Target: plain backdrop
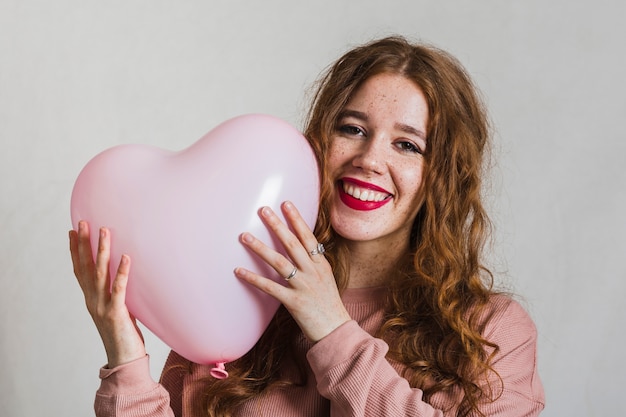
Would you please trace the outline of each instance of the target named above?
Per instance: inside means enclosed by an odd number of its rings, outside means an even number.
[[[458,56],[484,93],[494,123],[494,165],[488,198],[496,227],[495,244],[491,257],[500,284],[518,293],[539,329],[539,366],[547,396],[546,417],[614,416],[623,414],[623,391],[626,386],[625,342],[626,236],[626,138],[625,27],[626,6],[621,0],[433,1],[424,0],[196,1],[0,0],[0,416],[13,417],[91,415],[99,368],[107,360],[72,273],[68,249],[69,200],[74,180],[85,163],[99,151],[121,143],[146,143],[173,150],[184,149],[217,124],[236,115],[255,112],[273,114],[300,127],[308,99],[307,92],[321,70],[349,47],[394,32],[439,46]],[[147,333],[153,376],[157,378],[168,348]]]

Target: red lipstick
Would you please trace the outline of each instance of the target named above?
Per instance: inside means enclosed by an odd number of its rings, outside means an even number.
[[[340,199],[345,205],[354,210],[365,211],[374,210],[379,208],[391,201],[391,194],[387,191],[375,185],[351,178],[342,178],[338,183],[337,187]],[[343,183],[350,183],[357,187],[387,194],[389,196],[381,201],[363,201],[353,197],[345,192],[343,188]]]

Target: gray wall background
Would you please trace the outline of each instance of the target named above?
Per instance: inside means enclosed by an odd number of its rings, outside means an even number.
[[[328,1],[182,1],[0,0],[0,416],[91,416],[98,369],[105,361],[104,352],[72,273],[67,246],[70,192],[79,170],[99,151],[121,143],[147,143],[174,150],[185,148],[218,123],[239,114],[254,112],[274,114],[299,126],[307,100],[306,91],[321,70],[347,48],[377,36],[398,33],[441,46],[461,58],[484,93],[494,121],[496,146],[491,201],[497,234],[493,258],[499,281],[522,296],[539,329],[539,366],[549,401],[544,416],[611,416],[623,414],[621,393],[626,386],[624,297],[626,293],[625,243],[626,171],[624,51],[626,6],[620,0],[436,1]],[[158,375],[168,348],[148,334],[154,377]]]

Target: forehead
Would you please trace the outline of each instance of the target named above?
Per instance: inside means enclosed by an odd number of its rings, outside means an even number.
[[[356,111],[365,114],[370,118],[386,118],[396,122],[413,125],[421,130],[425,129],[428,119],[428,105],[424,94],[417,84],[404,76],[398,74],[382,73],[368,78],[359,86],[348,101],[343,110],[343,115]]]

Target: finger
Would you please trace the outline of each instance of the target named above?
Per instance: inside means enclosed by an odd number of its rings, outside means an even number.
[[[74,276],[78,277],[79,266],[80,262],[79,263],[78,245],[77,241],[78,237],[76,230],[69,230],[69,246],[73,268]]]
[[[98,290],[106,290],[110,280],[109,268],[110,260],[110,234],[109,230],[105,228],[100,228],[99,233],[98,250],[96,256],[96,264],[95,285]]]
[[[267,294],[275,298],[284,305],[288,296],[288,288],[258,274],[243,268],[237,267],[234,272],[237,277],[252,285]]]
[[[113,282],[111,293],[111,303],[113,308],[123,308],[125,305],[126,291],[130,269],[130,257],[126,255],[122,255],[116,274],[116,276]]]
[[[293,263],[284,256],[266,245],[266,244],[249,233],[243,233],[240,238],[241,242],[249,248],[266,263],[276,271],[281,277],[287,277],[292,271],[294,267]]]
[[[70,250],[73,268],[73,272],[77,281],[83,293],[88,290],[83,279],[84,275],[83,269],[79,252],[78,233],[74,230],[69,231],[69,240]]]
[[[88,222],[80,221],[78,225],[78,231],[77,233],[78,237],[77,242],[78,264],[79,272],[77,276],[80,282],[85,276],[92,277],[94,266],[93,254],[91,244],[89,227],[87,223]],[[81,283],[82,286],[85,283]]]
[[[322,253],[319,253],[318,248],[318,243],[317,239],[293,203],[286,201],[281,206],[285,218],[296,236],[312,259],[317,262],[323,260]]]
[[[296,264],[298,266],[303,268],[310,260],[309,255],[299,238],[295,235],[269,207],[263,207],[260,212],[261,217],[264,222],[273,233],[280,241],[289,256]],[[285,271],[283,270],[277,270],[280,273]],[[292,268],[287,268],[289,273]]]

